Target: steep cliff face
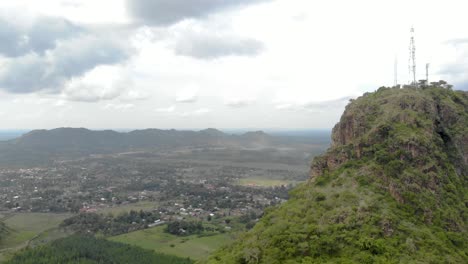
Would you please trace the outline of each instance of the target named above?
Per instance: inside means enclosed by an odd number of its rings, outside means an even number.
[[[468,167],[467,163],[468,133],[468,93],[435,87],[430,87],[423,89],[407,89],[383,88],[351,101],[332,133],[332,146],[325,154],[313,160],[310,180],[292,192],[290,201],[268,212],[254,228],[229,247],[218,252],[211,257],[209,263],[466,263],[468,259],[468,234],[467,230],[468,214]]]
[[[360,167],[378,166],[379,170],[374,170],[375,174],[397,202],[409,204],[425,212],[424,220],[432,222],[437,207],[425,207],[428,200],[441,206],[444,202],[446,188],[452,184],[459,185],[465,183],[468,170],[468,92],[457,92],[440,88],[414,89],[389,89],[383,88],[375,93],[362,96],[347,106],[339,123],[334,127],[332,135],[332,146],[327,153],[313,161],[311,172],[311,181],[315,181],[316,177],[332,171],[349,161],[367,161]],[[462,218],[451,226],[454,231],[460,231]]]
[[[466,121],[468,109],[467,101],[468,97],[468,92],[455,92],[439,88],[394,90],[383,88],[376,93],[367,94],[348,105],[339,122],[333,129],[332,138],[332,147],[325,157],[334,157],[337,161],[330,160],[329,164],[318,164],[317,168],[312,168],[312,172],[320,173],[322,169],[332,169],[337,166],[336,162],[342,162],[351,158],[359,158],[375,154],[374,150],[370,146],[392,140],[394,145],[390,151],[394,152],[401,149],[410,153],[412,160],[426,154],[430,147],[440,147],[445,152],[452,155],[452,158],[461,158],[456,164],[458,170],[466,170],[468,155],[468,135],[466,129]],[[406,131],[397,126],[407,127]],[[323,162],[319,158],[316,162]],[[346,155],[342,156],[345,151]]]

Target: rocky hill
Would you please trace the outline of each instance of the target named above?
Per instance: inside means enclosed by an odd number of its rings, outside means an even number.
[[[440,263],[468,263],[468,96],[468,92],[454,91],[437,85],[424,88],[381,88],[373,93],[368,93],[350,102],[340,120],[333,130],[332,145],[326,153],[313,161],[309,181],[292,191],[290,200],[282,205],[267,212],[252,230],[240,237],[234,244],[217,252],[209,259],[209,263]]]

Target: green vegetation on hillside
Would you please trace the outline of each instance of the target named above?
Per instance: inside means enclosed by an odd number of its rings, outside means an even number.
[[[368,93],[350,103],[333,131],[333,144],[326,154],[313,160],[311,172],[311,179],[291,192],[290,200],[277,208],[270,210],[251,231],[245,234],[235,243],[217,252],[209,258],[209,263],[436,263],[468,263],[467,203],[468,195],[468,93],[435,86],[423,88],[381,88],[374,93]]]
[[[162,254],[157,254],[149,250],[144,249],[115,242],[84,236],[73,236],[57,240],[48,245],[39,247],[21,252],[12,258],[7,264],[14,264],[18,263],[25,264],[54,264],[77,263],[87,264],[98,263],[133,264],[155,263],[168,264],[188,264],[193,262],[191,260]]]

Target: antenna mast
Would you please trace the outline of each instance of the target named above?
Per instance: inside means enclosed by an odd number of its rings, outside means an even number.
[[[415,41],[414,32],[415,32],[414,27],[412,27],[410,33],[411,33],[409,50],[410,54],[409,59],[409,70],[410,78],[412,78],[412,81],[411,79],[410,84],[415,85],[417,86],[416,77],[416,57],[415,53],[416,53]]]
[[[397,56],[395,56],[394,65],[394,86],[396,87],[398,84],[398,60]]]
[[[429,85],[429,68],[430,64],[428,63],[426,63],[426,85]]]

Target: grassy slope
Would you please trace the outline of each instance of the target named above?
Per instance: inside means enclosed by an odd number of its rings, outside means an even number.
[[[10,232],[0,244],[0,262],[11,256],[11,254],[28,245],[28,242],[40,236],[44,239],[48,239],[48,234],[55,236],[60,237],[57,233],[62,233],[55,230],[64,219],[70,217],[70,214],[58,214],[36,213],[17,213],[12,215],[4,221]]]
[[[265,215],[258,224],[235,243],[217,252],[209,259],[209,263],[431,263],[468,263],[467,207],[465,203],[468,193],[468,182],[463,154],[466,149],[468,130],[468,97],[466,93],[437,88],[425,89],[381,89],[375,93],[365,95],[349,105],[334,132],[334,145],[325,155],[314,160],[311,180],[294,190],[289,201]]]
[[[109,240],[125,243],[156,251],[156,252],[179,256],[180,257],[189,257],[196,260],[205,258],[214,251],[224,245],[232,241],[232,239],[229,234],[221,234],[204,237],[199,237],[195,235],[184,237],[175,236],[164,232],[164,226],[152,228],[138,231],[109,238]]]

